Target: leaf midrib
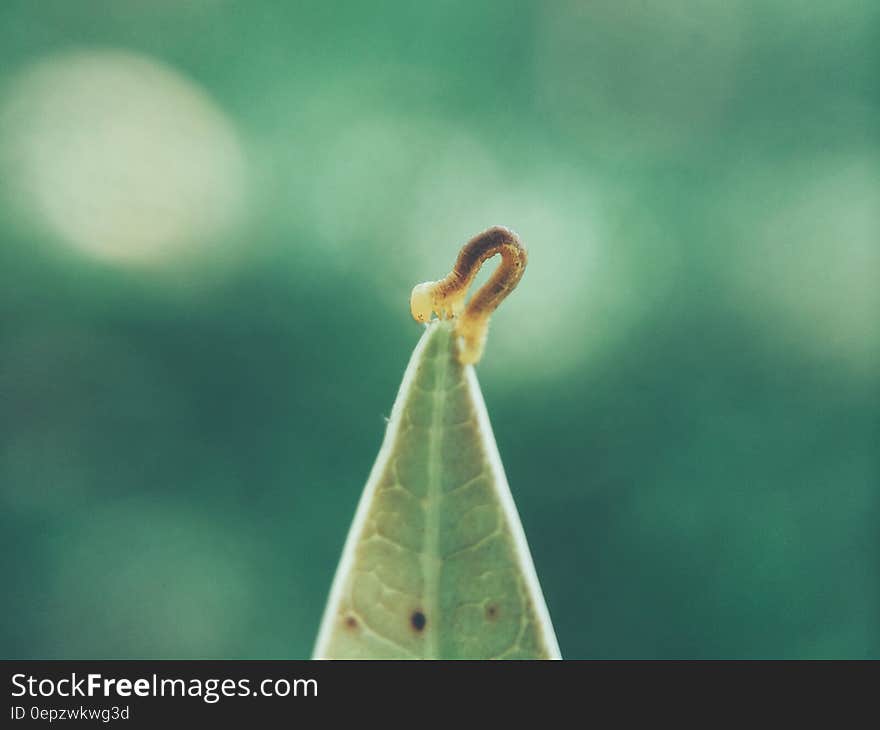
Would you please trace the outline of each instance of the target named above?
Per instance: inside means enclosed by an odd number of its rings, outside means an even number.
[[[440,476],[442,465],[442,455],[444,432],[445,398],[445,388],[449,354],[449,339],[434,335],[438,343],[435,366],[431,425],[429,433],[426,502],[425,546],[423,558],[423,571],[425,583],[425,614],[427,618],[425,641],[425,656],[429,659],[439,657],[439,598],[438,594],[441,565],[439,550],[439,535],[441,488]]]

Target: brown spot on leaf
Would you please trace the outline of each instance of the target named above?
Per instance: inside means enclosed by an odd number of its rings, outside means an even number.
[[[498,617],[499,611],[497,604],[488,604],[485,610],[486,619],[490,620],[494,620]]]
[[[358,622],[356,618],[352,615],[348,615],[345,619],[345,624],[346,628],[353,631],[358,628]]]
[[[417,632],[421,632],[425,627],[427,620],[425,615],[421,610],[416,610],[411,614],[410,618],[410,622],[412,626]]]

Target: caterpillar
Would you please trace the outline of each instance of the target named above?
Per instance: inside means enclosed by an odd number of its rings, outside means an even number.
[[[523,275],[527,262],[527,253],[519,238],[513,231],[501,226],[494,226],[470,239],[462,248],[450,273],[441,280],[419,283],[412,291],[410,305],[413,318],[419,322],[428,322],[434,313],[441,319],[456,319],[455,330],[460,339],[459,358],[462,364],[475,364],[481,359],[485,345],[490,317],[497,307],[516,287]],[[465,303],[467,291],[485,261],[499,253],[502,261],[488,281]]]

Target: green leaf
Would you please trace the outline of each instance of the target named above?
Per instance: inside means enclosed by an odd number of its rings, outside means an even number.
[[[456,339],[450,321],[430,323],[413,353],[394,406],[385,439],[360,501],[333,584],[314,654],[315,658],[353,658],[498,659],[559,658],[559,650],[521,526],[504,473],[474,369],[458,363]]]

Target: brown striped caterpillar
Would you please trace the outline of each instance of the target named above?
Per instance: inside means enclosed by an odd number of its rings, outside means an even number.
[[[470,239],[462,248],[450,274],[438,281],[425,282],[414,286],[411,297],[411,314],[418,322],[427,322],[435,312],[440,319],[456,319],[456,333],[460,337],[459,358],[463,364],[477,363],[482,356],[491,315],[516,286],[523,275],[527,260],[527,252],[514,232],[504,227],[495,226]],[[500,254],[501,262],[488,281],[473,296],[465,305],[467,292],[483,263],[496,254]]]

